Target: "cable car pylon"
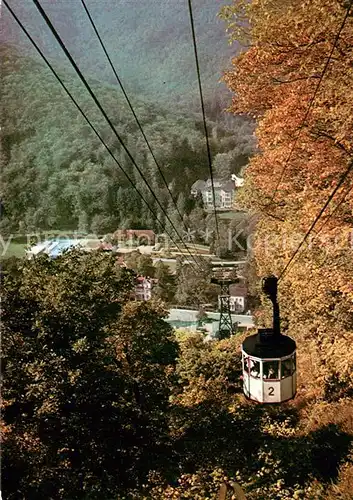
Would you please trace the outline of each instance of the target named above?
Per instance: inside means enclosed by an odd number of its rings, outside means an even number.
[[[262,284],[263,291],[271,301],[273,306],[273,328],[260,328],[257,333],[246,338],[242,345],[243,390],[246,397],[251,400],[262,403],[280,403],[293,398],[296,392],[297,375],[296,370],[296,344],[294,340],[280,333],[280,315],[277,294],[278,279],[274,276],[265,277]]]
[[[230,279],[213,277],[210,282],[221,287],[220,295],[218,296],[219,300],[220,312],[219,329],[217,333],[217,338],[220,340],[228,338],[232,335],[233,331],[233,327],[231,315],[230,304],[230,293],[229,288],[231,284],[238,283],[240,279]]]

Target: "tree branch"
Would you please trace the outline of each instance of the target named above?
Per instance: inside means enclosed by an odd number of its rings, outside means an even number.
[[[283,84],[292,83],[298,81],[312,79],[318,79],[321,77],[318,75],[311,75],[313,76],[301,77],[290,80],[287,80],[283,81],[278,79],[274,77],[272,77],[273,83],[279,84]]]
[[[316,131],[314,130],[308,131],[319,140],[320,137],[324,137],[334,142],[335,147],[336,147],[344,151],[349,157],[353,157],[353,153],[348,150],[347,149],[344,145],[333,136],[323,130],[317,129]]]

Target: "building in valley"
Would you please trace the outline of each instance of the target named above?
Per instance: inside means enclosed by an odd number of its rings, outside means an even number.
[[[237,313],[239,314],[244,312],[246,308],[247,288],[244,284],[238,283],[240,284],[231,284],[229,287],[230,300],[229,298],[230,305],[230,309],[232,313]],[[220,302],[219,305],[220,308]]]
[[[159,281],[155,279],[142,276],[138,276],[140,277],[137,277],[137,282],[135,288],[135,299],[138,300],[144,300],[146,301],[151,299],[153,295],[153,289]]]
[[[218,179],[214,179],[215,209],[228,210],[233,207],[234,198],[236,186],[234,180],[222,181]],[[205,209],[214,209],[214,203],[211,178],[205,181],[201,180],[196,181],[191,188],[191,193],[195,198],[200,192]]]
[[[156,237],[154,231],[147,229],[139,230],[141,229],[122,229],[116,231],[113,236],[115,241],[118,243],[126,243],[135,244],[136,246],[145,245],[155,245]]]

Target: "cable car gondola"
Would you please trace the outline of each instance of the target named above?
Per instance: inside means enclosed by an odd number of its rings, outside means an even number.
[[[273,303],[273,328],[259,329],[257,334],[247,337],[242,345],[243,392],[248,399],[262,403],[281,403],[293,398],[296,392],[296,344],[294,340],[280,333],[280,327],[279,308],[277,300],[277,277],[271,276],[263,280],[263,290]]]

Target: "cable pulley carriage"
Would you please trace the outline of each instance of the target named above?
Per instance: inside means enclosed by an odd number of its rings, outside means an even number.
[[[271,276],[263,279],[263,291],[270,299],[273,305],[273,328],[260,328],[257,333],[246,338],[242,345],[242,361],[243,389],[245,396],[251,400],[262,403],[281,403],[295,397],[297,380],[296,367],[296,344],[294,340],[287,336],[281,334],[280,327],[279,306],[277,300],[277,277]]]

